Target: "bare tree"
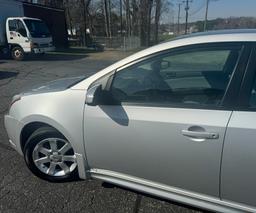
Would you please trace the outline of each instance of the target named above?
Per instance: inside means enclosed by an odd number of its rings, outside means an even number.
[[[151,16],[152,6],[153,0],[140,0],[140,35],[141,45],[144,46],[149,46],[150,44],[151,26]]]
[[[72,33],[73,33],[72,29],[75,29],[77,33],[75,34],[82,41],[83,45],[88,45],[91,37],[85,30],[90,29],[90,35],[111,37],[118,35],[121,29],[121,36],[124,29],[126,30],[126,36],[140,36],[141,46],[149,46],[151,41],[150,38],[156,43],[158,42],[158,38],[161,15],[166,12],[169,5],[167,3],[171,0],[64,0],[64,6],[66,10],[66,15],[68,26]]]
[[[109,32],[109,37],[112,37],[112,24],[111,9],[111,0],[108,0],[107,4],[108,2],[108,12],[109,16],[108,20]]]
[[[91,2],[91,0],[81,0],[83,19],[83,26],[84,30],[83,35],[83,42],[86,47],[88,44],[87,28],[87,22],[88,8]]]
[[[158,43],[158,37],[159,23],[161,14],[162,0],[155,0],[155,5],[156,3],[155,10],[155,16],[154,20],[155,18],[154,25],[154,42],[157,43]]]
[[[109,37],[110,37],[110,29],[109,22],[110,24],[109,19],[109,11],[108,0],[103,0],[103,7],[105,22],[105,28],[106,36]]]
[[[132,21],[131,27],[132,25],[131,29],[132,27],[132,35],[135,36],[139,35],[139,16],[140,16],[139,14],[140,10],[139,12],[139,7],[138,0],[132,0],[132,19],[131,23]]]
[[[69,0],[65,0],[64,3],[64,8],[66,8],[66,17],[67,23],[70,29],[71,36],[73,36],[73,24],[72,17],[70,13],[70,2]]]
[[[131,11],[130,4],[130,0],[125,0],[126,17],[126,34],[127,36],[131,36]]]

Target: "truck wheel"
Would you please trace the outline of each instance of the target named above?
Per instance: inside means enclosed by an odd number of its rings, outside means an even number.
[[[20,47],[15,47],[13,48],[11,54],[12,52],[12,57],[15,61],[16,60],[20,61],[24,59],[24,52],[22,48]]]

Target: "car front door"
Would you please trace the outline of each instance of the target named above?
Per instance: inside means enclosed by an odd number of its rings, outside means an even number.
[[[91,168],[96,168],[108,173],[115,172],[119,174],[140,178],[153,182],[213,196],[219,197],[219,182],[220,168],[223,144],[226,128],[232,112],[224,107],[227,95],[231,97],[233,92],[231,79],[237,79],[237,75],[241,75],[243,66],[241,62],[243,45],[226,43],[228,44],[213,44],[195,45],[179,48],[165,52],[159,53],[126,66],[119,69],[107,80],[112,82],[104,83],[104,89],[111,93],[112,103],[93,106],[85,105],[84,132],[88,162]],[[98,83],[106,82],[106,79],[100,79]]]

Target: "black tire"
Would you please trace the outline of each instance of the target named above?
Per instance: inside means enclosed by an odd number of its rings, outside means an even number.
[[[17,46],[13,48],[12,49],[11,54],[13,59],[18,61],[22,61],[23,60],[25,56],[24,52],[22,48],[18,46]]]
[[[33,133],[32,134],[27,141],[24,148],[24,158],[27,165],[33,174],[42,179],[52,182],[64,182],[78,180],[78,170],[76,165],[76,168],[72,172],[66,175],[60,176],[52,176],[44,173],[38,169],[33,160],[33,153],[34,149],[39,142],[45,139],[50,138],[57,138],[66,140],[66,138],[60,133],[53,128],[49,127],[42,127],[37,130]]]

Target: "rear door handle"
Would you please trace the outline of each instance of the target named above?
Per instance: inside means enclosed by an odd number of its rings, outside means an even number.
[[[186,130],[182,130],[182,135],[192,138],[199,139],[217,139],[219,138],[219,134],[218,133],[206,132],[201,132]]]

